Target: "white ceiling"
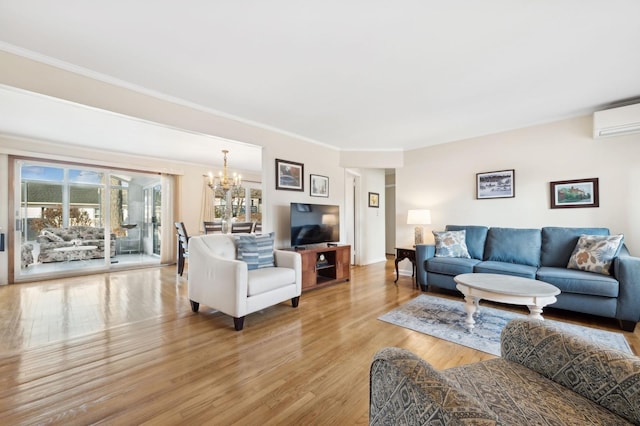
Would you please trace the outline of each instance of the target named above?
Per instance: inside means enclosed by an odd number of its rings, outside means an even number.
[[[640,1],[634,0],[459,0],[439,1],[425,0],[227,1],[203,0],[92,1],[6,0],[0,1],[0,49],[34,55],[50,63],[198,105],[236,118],[346,150],[407,150],[582,115],[640,95]]]

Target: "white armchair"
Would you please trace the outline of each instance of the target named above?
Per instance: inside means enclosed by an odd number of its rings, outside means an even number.
[[[201,303],[233,317],[236,331],[242,330],[246,315],[290,299],[294,308],[298,306],[302,286],[301,255],[293,251],[273,250],[275,266],[249,270],[248,265],[245,261],[237,260],[237,242],[233,235],[223,234],[207,234],[209,235],[192,236],[189,241],[189,259],[188,294],[193,312],[198,312]]]

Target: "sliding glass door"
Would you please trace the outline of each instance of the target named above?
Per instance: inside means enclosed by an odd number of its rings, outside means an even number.
[[[72,164],[22,160],[15,160],[15,181],[21,190],[16,192],[16,213],[14,278],[17,280],[71,274],[88,270],[104,270],[127,265],[159,263],[159,253],[150,245],[146,250],[143,241],[145,225],[145,188],[156,187],[160,198],[160,177],[154,174],[135,172],[125,172]]]

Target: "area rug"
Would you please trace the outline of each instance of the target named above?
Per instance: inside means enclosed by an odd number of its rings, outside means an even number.
[[[452,342],[498,356],[500,355],[500,333],[508,321],[514,318],[522,318],[526,315],[484,306],[480,302],[480,310],[473,316],[476,322],[473,331],[469,332],[465,325],[466,314],[463,301],[458,301],[427,295],[419,295],[418,297],[378,318],[380,320]],[[545,319],[547,322],[601,344],[629,353],[633,353],[623,334]]]

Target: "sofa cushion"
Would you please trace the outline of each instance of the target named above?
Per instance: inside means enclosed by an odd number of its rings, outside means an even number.
[[[580,228],[558,227],[542,227],[542,240],[540,264],[543,266],[560,267],[565,268],[580,236],[584,234],[593,235],[609,235],[609,230],[606,228]]]
[[[527,265],[515,264],[506,262],[488,261],[483,261],[474,266],[473,272],[478,273],[490,273],[511,275],[531,279],[535,279],[537,267]]]
[[[542,267],[537,270],[536,278],[541,281],[551,284],[559,288],[562,293],[572,293],[608,297],[618,297],[619,291],[619,284],[617,280],[610,276],[577,270],[563,268],[549,267]]]
[[[442,257],[438,258],[434,257],[426,261],[426,270],[429,272],[453,276],[466,273],[472,273],[475,265],[481,261],[469,258],[452,258]]]
[[[489,228],[484,226],[464,225],[447,225],[445,228],[446,231],[452,231],[465,230],[465,243],[467,246],[469,254],[472,258],[482,260],[487,234]]]
[[[439,232],[433,231],[436,246],[435,257],[471,258],[470,257],[465,241],[465,230],[458,231],[451,231]]]
[[[567,268],[593,272],[605,275],[610,275],[610,270],[613,260],[619,253],[623,239],[623,235],[618,235],[603,236],[595,235],[581,235],[568,262]]]
[[[483,260],[503,262],[534,266],[539,266],[540,261],[541,233],[540,229],[495,228],[490,228],[488,232]]]
[[[266,234],[243,234],[233,235],[237,243],[237,259],[246,262],[249,270],[265,268],[274,266],[274,258],[273,254],[274,246],[274,232]]]

